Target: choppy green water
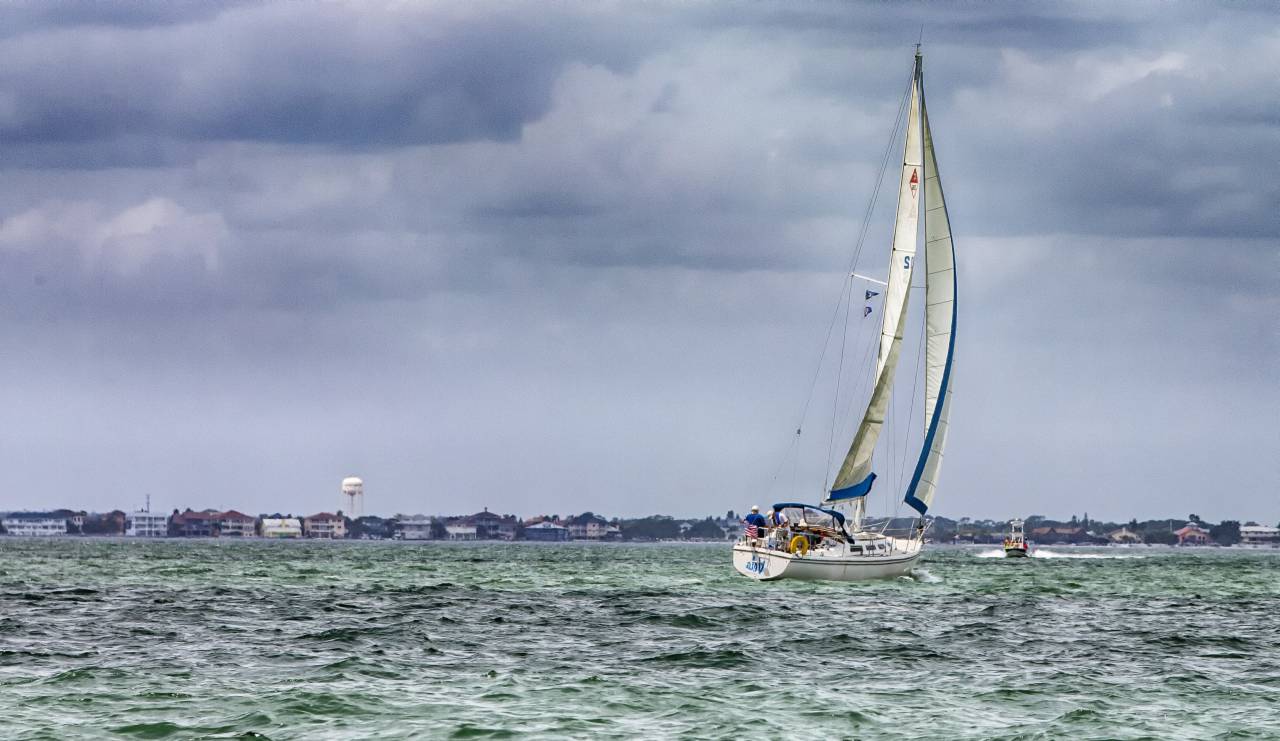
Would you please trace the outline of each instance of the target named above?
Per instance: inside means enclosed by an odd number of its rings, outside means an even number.
[[[1011,561],[982,557],[981,549],[933,549],[915,579],[863,584],[754,583],[732,573],[727,546],[513,545],[42,540],[0,539],[0,737],[8,739],[258,737],[277,739],[526,736],[565,737],[848,737],[886,734],[909,738],[1280,738],[1280,552],[1051,549],[1071,557]]]

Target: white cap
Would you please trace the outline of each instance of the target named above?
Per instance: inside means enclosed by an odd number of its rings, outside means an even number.
[[[757,512],[759,511],[759,507],[757,505],[753,505],[751,508],[752,513],[753,512]]]

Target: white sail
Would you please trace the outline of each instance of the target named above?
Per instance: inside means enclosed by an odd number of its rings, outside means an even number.
[[[925,438],[921,454],[904,500],[923,515],[932,503],[941,466],[948,430],[948,421],[953,384],[956,307],[956,277],[953,240],[922,92],[921,105],[924,153],[925,253],[926,279],[925,338]]]
[[[919,60],[912,85],[896,216],[874,386],[867,408],[851,446],[829,493],[827,503],[861,497],[869,492],[876,475],[871,470],[873,455],[886,415],[903,335],[913,265],[916,253],[922,179],[922,145]]]

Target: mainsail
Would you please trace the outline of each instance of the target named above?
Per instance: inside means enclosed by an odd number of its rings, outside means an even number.
[[[925,437],[922,451],[903,500],[923,515],[932,503],[947,436],[952,387],[956,315],[956,278],[953,240],[922,92],[921,107],[924,146],[926,295],[925,322]]]
[[[890,267],[874,386],[868,405],[851,446],[826,500],[827,504],[853,499],[860,505],[877,477],[871,469],[874,451],[885,420],[904,332],[920,215],[923,204],[925,241],[925,440],[904,501],[924,515],[933,500],[947,434],[954,349],[956,279],[953,242],[924,99],[921,56],[917,53],[909,105],[909,112]]]
[[[827,503],[862,497],[869,492],[876,476],[871,470],[874,451],[885,420],[904,331],[911,274],[916,250],[922,175],[922,145],[920,61],[918,57],[912,84],[897,209],[874,385],[868,405],[848,453],[829,493]]]

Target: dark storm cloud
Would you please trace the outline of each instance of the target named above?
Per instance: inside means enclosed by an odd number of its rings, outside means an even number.
[[[1280,54],[1264,37],[1242,45],[1220,28],[1216,38],[1200,38],[1186,51],[1116,49],[1098,54],[1086,64],[1075,56],[1035,58],[1021,53],[1005,53],[1003,76],[986,90],[962,87],[940,111],[967,129],[965,138],[972,146],[957,148],[962,166],[990,163],[982,192],[1009,204],[1008,221],[1010,229],[1045,229],[1102,234],[1181,236],[1233,234],[1246,237],[1275,236],[1280,226],[1260,204],[1280,200],[1280,185],[1255,176],[1260,152],[1275,151],[1277,127],[1258,115],[1259,101],[1280,96],[1274,76],[1248,69],[1243,61],[1259,57],[1274,61]],[[1053,209],[1017,208],[1032,204],[1053,204]]]
[[[158,3],[124,2],[101,2],[97,0],[69,0],[65,2],[31,2],[20,0],[0,6],[0,37],[14,36],[36,31],[60,28],[108,27],[143,28],[201,21],[209,19],[230,8],[250,3],[225,0],[210,2],[199,0]]]
[[[1077,506],[1118,518],[1200,506],[1206,487],[1241,492],[1214,516],[1280,516],[1259,449],[1280,444],[1273,431],[1276,297],[1277,185],[1263,172],[1280,154],[1275,110],[1280,44],[1266,6],[761,3],[698,5],[120,5],[7,6],[0,51],[0,335],[9,351],[0,367],[0,400],[12,422],[0,432],[0,463],[22,490],[46,492],[49,503],[130,506],[101,481],[134,476],[166,506],[326,509],[332,480],[356,471],[380,491],[376,511],[469,509],[699,512],[737,507],[764,490],[790,435],[910,70],[912,44],[924,20],[929,107],[961,253],[963,344],[943,512],[997,515]],[[872,217],[860,270],[882,271],[893,203],[887,190]],[[816,497],[829,445],[813,439],[793,468]],[[831,398],[814,404],[805,430],[830,429]]]
[[[1059,5],[998,2],[903,5],[871,1],[859,3],[835,2],[816,2],[796,4],[736,3],[709,4],[692,9],[693,22],[707,28],[746,28],[774,34],[780,31],[806,34],[809,39],[822,39],[844,46],[882,46],[888,38],[901,43],[919,39],[930,45],[941,38],[951,43],[986,45],[995,37],[1008,47],[1081,48],[1130,39],[1133,29],[1117,20],[1133,20],[1135,11],[1123,7],[1108,10],[1100,7],[1085,15]]]
[[[517,138],[523,125],[547,112],[551,85],[565,63],[575,59],[622,68],[632,65],[639,50],[628,31],[568,8],[513,6],[510,12],[466,13],[463,5],[393,6],[376,13],[332,3],[307,7],[279,5],[222,8],[218,14],[182,16],[183,23],[143,24],[131,13],[104,12],[98,15],[67,11],[79,22],[35,29],[0,41],[6,63],[0,73],[0,137],[10,149],[50,144],[121,143],[120,160],[127,159],[137,138],[189,140],[236,140],[371,147]]]

